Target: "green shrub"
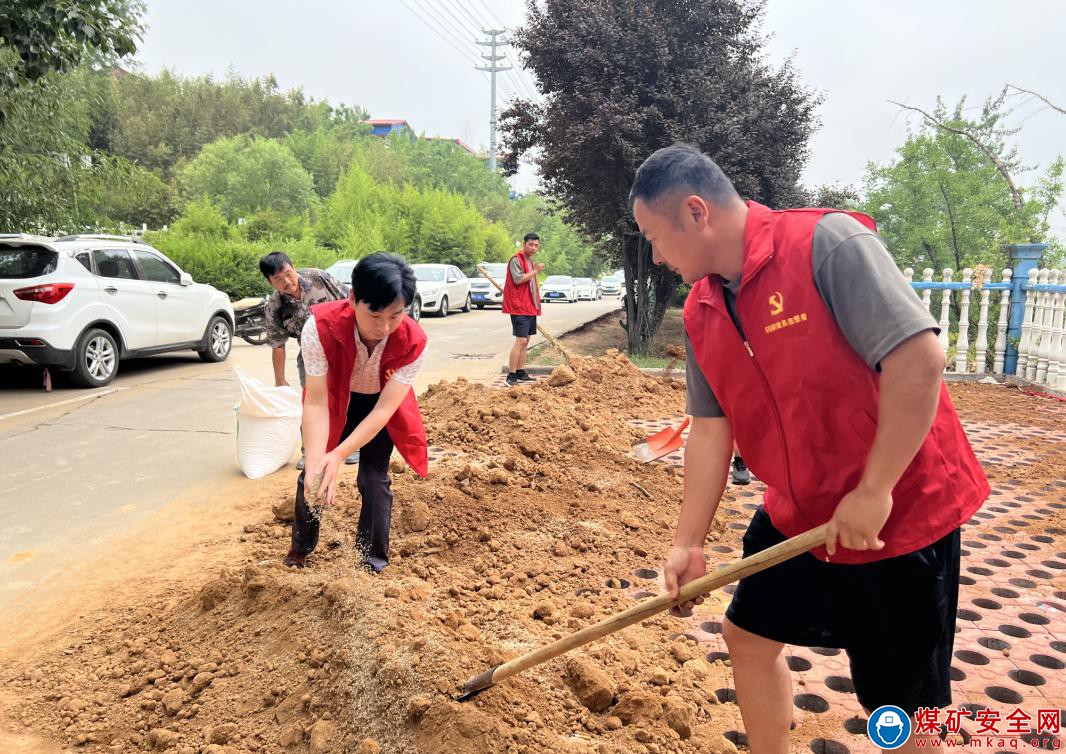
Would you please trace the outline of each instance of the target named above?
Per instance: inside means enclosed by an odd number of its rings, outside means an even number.
[[[270,292],[270,287],[259,271],[258,264],[260,258],[271,251],[283,251],[288,254],[297,268],[310,267],[325,268],[346,254],[318,246],[312,240],[289,241],[253,241],[187,234],[170,231],[149,234],[148,242],[168,256],[198,282],[212,285],[236,300],[244,297],[264,295]]]

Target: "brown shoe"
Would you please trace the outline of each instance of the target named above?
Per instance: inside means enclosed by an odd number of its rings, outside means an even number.
[[[284,566],[299,568],[304,568],[307,555],[305,554],[301,554],[292,549],[290,550],[283,560]]]

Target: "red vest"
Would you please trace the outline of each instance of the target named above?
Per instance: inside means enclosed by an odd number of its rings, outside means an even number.
[[[730,423],[741,454],[753,473],[768,486],[763,504],[775,527],[790,537],[828,521],[842,498],[858,484],[877,429],[879,373],[868,367],[850,346],[815,286],[811,260],[813,232],[827,209],[775,211],[750,201],[745,231],[742,282],[735,301],[736,314],[748,341],[742,340],[726,309],[721,277],[707,276],[693,287],[685,304],[685,323],[696,359]],[[943,382],[938,409],[929,434],[893,490],[893,509],[880,535],[886,546],[878,552],[839,549],[833,562],[864,563],[908,553],[933,543],[969,519],[989,495],[989,485],[965,435]],[[875,229],[872,218],[849,212],[866,226]],[[824,560],[824,547],[814,553]]]
[[[329,416],[330,420],[327,453],[338,446],[346,423],[348,406],[350,401],[350,385],[356,359],[355,328],[355,313],[346,298],[313,306],[312,311],[315,317],[319,338],[329,365],[327,375]],[[413,387],[386,425],[388,433],[398,451],[415,472],[424,478],[428,471],[427,437]],[[387,339],[381,359],[380,385],[382,390],[395,371],[413,362],[426,347],[427,339],[422,327],[406,315],[399,327]]]
[[[538,295],[534,297],[529,281],[523,284],[515,284],[508,264],[504,285],[502,308],[503,313],[517,315],[538,316],[542,314],[541,304],[539,294],[539,284],[537,287]],[[525,254],[521,252],[511,257],[519,260],[524,274],[527,274],[533,270],[532,264]]]

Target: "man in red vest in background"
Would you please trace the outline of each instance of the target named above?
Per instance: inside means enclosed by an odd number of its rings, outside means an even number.
[[[534,265],[533,258],[539,248],[540,243],[539,236],[534,233],[526,233],[521,251],[513,256],[509,263],[504,286],[502,311],[510,316],[515,343],[509,355],[509,371],[506,381],[509,386],[534,380],[524,370],[529,339],[537,330],[536,319],[542,312],[537,276],[545,267],[540,262]]]
[[[387,566],[393,495],[387,467],[394,446],[415,472],[426,477],[428,464],[427,438],[413,387],[417,373],[425,358],[427,339],[420,325],[404,313],[417,291],[414,273],[400,257],[379,251],[362,259],[353,270],[348,298],[314,306],[302,332],[301,343],[307,377],[302,424],[307,470],[298,477],[291,548],[284,561],[288,566],[301,567],[318,542],[320,510],[334,501],[339,468],[349,454],[362,451],[356,483],[363,501],[357,531],[357,546],[367,569],[378,573]],[[307,501],[304,475],[313,480],[322,477],[317,500]]]
[[[687,374],[692,425],[686,448],[683,498],[676,535],[663,570],[667,590],[676,597],[679,586],[705,574],[704,542],[726,484],[734,438],[749,467],[768,487],[743,539],[745,557],[828,521],[825,546],[740,581],[722,625],[733,668],[737,695],[752,754],[786,754],[793,697],[783,644],[845,648],[858,698],[868,711],[893,704],[912,716],[919,707],[940,708],[950,704],[950,669],[957,604],[960,554],[959,527],[977,511],[989,494],[989,485],[969,445],[942,380],[945,356],[937,341],[937,324],[905,281],[866,215],[823,209],[777,211],[741,198],[716,163],[691,146],[676,145],[656,152],[639,168],[631,194],[634,216],[658,263],[667,265],[693,286],[684,308],[691,355]],[[692,610],[691,601],[674,609],[681,616]],[[900,752],[916,747],[912,738]]]

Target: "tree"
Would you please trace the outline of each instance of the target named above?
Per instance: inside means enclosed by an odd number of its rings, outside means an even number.
[[[326,131],[344,126],[356,131],[367,114],[358,108],[307,99],[298,89],[282,93],[274,76],[246,79],[231,71],[221,81],[209,76],[189,78],[164,70],[155,77],[115,70],[110,77],[113,103],[93,130],[99,147],[154,171],[169,180],[180,165],[195,158],[204,146],[217,140],[242,134],[279,139],[297,130],[312,132],[320,128]],[[340,157],[346,165],[350,155]],[[313,173],[311,165],[304,166]]]
[[[484,218],[465,196],[440,189],[419,189],[410,183],[400,186],[375,180],[357,158],[339,179],[336,190],[327,202],[315,232],[321,243],[357,256],[381,249],[401,254],[413,262],[451,263],[467,270],[479,261],[503,259],[509,249],[510,242],[505,231]]]
[[[139,20],[144,11],[144,4],[138,0],[6,0],[0,6],[0,52],[11,50],[16,56],[14,63],[4,71],[0,81],[0,89],[14,90],[25,84],[39,81],[51,72],[60,73],[74,69],[82,63],[121,58],[133,54],[144,30]],[[0,113],[4,112],[0,99]]]
[[[503,114],[507,170],[513,172],[521,155],[536,150],[546,194],[567,207],[568,216],[589,239],[605,239],[601,252],[608,263],[621,260],[626,270],[628,341],[631,352],[642,352],[659,325],[679,280],[672,272],[652,266],[650,248],[638,232],[628,207],[628,193],[638,166],[654,150],[677,141],[691,142],[713,157],[733,180],[741,194],[779,208],[800,202],[799,175],[805,161],[818,100],[800,85],[790,63],[775,69],[764,63],[759,25],[765,3],[734,0],[548,0],[542,3],[529,0],[526,26],[513,36],[527,66],[535,73],[544,102],[518,101]]]
[[[361,142],[369,139],[370,127],[363,123],[348,122],[337,125],[319,125],[312,130],[298,129],[287,135],[283,141],[286,146],[313,177],[315,190],[319,197],[325,198],[335,189],[341,172],[352,160]]]
[[[99,153],[95,159],[99,165],[107,164],[107,169],[98,171],[93,190],[86,195],[86,200],[101,223],[138,229],[144,224],[153,229],[159,229],[171,222],[178,216],[177,199],[173,188],[154,173],[123,159]]]
[[[82,71],[66,75],[50,74],[13,92],[0,92],[0,96],[6,103],[7,117],[0,121],[0,232],[78,230],[95,225],[98,218],[88,198],[94,194],[99,180],[105,180],[113,163],[94,159],[87,143],[89,114],[93,92],[89,77]],[[6,59],[10,63],[11,54],[0,53],[0,71]]]
[[[1026,172],[1015,148],[1008,146],[1006,139],[1018,131],[1004,126],[1003,95],[989,99],[976,119],[965,118],[965,98],[951,112],[941,101],[897,151],[897,159],[884,165],[869,164],[864,182],[865,202],[861,208],[878,220],[879,229],[900,266],[920,270],[928,266],[938,271],[949,266],[956,271],[985,263],[999,270],[1008,264],[1004,244],[1047,239],[1049,214],[1059,203],[1063,187],[1063,159],[1054,161],[1031,189],[1019,187],[1013,177],[1008,182],[1004,175],[1019,176]]]
[[[859,192],[854,186],[835,183],[833,184],[825,184],[818,186],[809,193],[809,198],[802,203],[806,206],[839,209],[856,209],[862,201]]]
[[[179,182],[185,195],[191,199],[207,199],[214,203],[231,222],[263,210],[273,210],[284,215],[301,215],[309,211],[314,200],[313,178],[282,144],[268,139],[243,135],[208,144],[196,158],[179,173]]]

